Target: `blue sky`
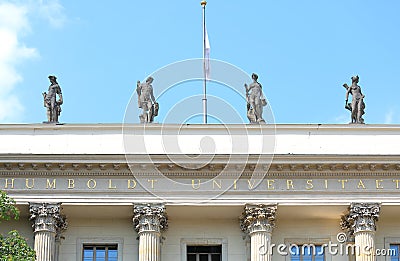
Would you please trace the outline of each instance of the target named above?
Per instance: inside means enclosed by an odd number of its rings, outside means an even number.
[[[66,123],[119,123],[124,121],[125,111],[135,90],[137,80],[143,81],[148,75],[176,61],[202,57],[202,12],[199,0],[145,1],[120,0],[116,1],[93,1],[26,0],[22,1],[0,0],[0,123],[37,123],[47,120],[41,93],[49,88],[48,75],[56,75],[63,91],[64,101],[60,121]],[[400,15],[400,0],[346,0],[324,1],[317,0],[237,1],[209,0],[207,6],[207,26],[211,47],[211,58],[224,61],[241,69],[249,75],[253,72],[257,73],[277,123],[346,123],[350,121],[349,112],[344,109],[345,91],[341,84],[350,82],[350,77],[356,74],[360,76],[360,85],[365,95],[366,110],[365,123],[400,123],[399,91],[400,59]],[[180,111],[194,107],[197,96],[201,95],[201,81],[185,82],[169,90],[169,94],[160,99],[161,114],[157,122],[180,123],[186,120],[164,114],[174,105],[187,103]],[[247,121],[245,117],[245,103],[237,94],[220,84],[210,84],[209,92],[241,115],[242,120],[221,117],[218,121],[229,123]],[[210,100],[209,112],[227,109]],[[155,96],[160,95],[161,79],[154,78]],[[134,107],[129,109],[138,115],[140,111]],[[197,104],[201,110],[201,98]]]

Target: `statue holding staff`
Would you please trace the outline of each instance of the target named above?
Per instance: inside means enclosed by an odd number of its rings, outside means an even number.
[[[247,110],[247,116],[251,124],[252,123],[265,123],[265,121],[262,117],[263,110],[263,106],[266,106],[267,103],[262,91],[262,87],[260,83],[256,80],[258,80],[258,75],[254,73],[252,75],[253,82],[248,86],[245,82],[244,86],[246,90]]]

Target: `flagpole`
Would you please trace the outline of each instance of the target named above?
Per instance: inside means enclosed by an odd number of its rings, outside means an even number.
[[[206,28],[205,13],[205,9],[207,2],[204,0],[201,3],[203,11],[203,57],[203,82],[204,80],[203,87],[203,100],[202,98],[203,104],[203,123],[206,124],[207,124],[207,101],[206,88],[207,84],[206,75],[206,63],[205,59],[206,45]]]

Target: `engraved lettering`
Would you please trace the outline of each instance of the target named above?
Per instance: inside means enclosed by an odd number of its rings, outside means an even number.
[[[46,184],[46,189],[56,189],[56,179],[53,179],[53,180],[51,183],[49,179],[47,179]]]
[[[198,184],[199,185],[195,186],[195,182],[196,181],[192,180],[192,188],[196,190],[200,188],[200,179],[198,180]]]
[[[287,186],[287,190],[294,189],[293,180],[286,180]]]
[[[89,179],[87,182],[87,186],[89,189],[93,189],[96,188],[97,184],[96,180],[92,179]]]
[[[128,181],[128,189],[134,189],[136,187],[137,183],[135,180],[131,179],[129,180]],[[134,185],[131,185],[132,184]]]
[[[341,188],[344,189],[345,189],[345,183],[349,182],[347,181],[349,180],[338,180],[339,183],[340,181],[342,185]]]
[[[307,180],[306,183],[306,189],[308,190],[312,190],[314,188],[313,181],[314,180]]]
[[[108,189],[116,189],[116,187],[117,186],[113,185],[111,178],[109,181],[109,184]]]
[[[75,187],[75,183],[74,179],[68,179],[68,189],[74,189]]]
[[[156,180],[152,179],[147,181],[150,183],[151,183],[151,188],[154,189],[154,183],[158,181]]]
[[[9,188],[9,186],[10,184],[10,188],[13,189],[14,189],[14,178],[12,179],[5,179],[5,187],[4,187],[5,189]]]
[[[268,190],[274,190],[275,189],[274,184],[275,180],[267,180],[267,186]]]
[[[27,177],[25,184],[27,189],[31,189],[34,188],[34,179],[31,179],[31,184],[29,184],[29,180]]]
[[[359,180],[358,186],[357,187],[358,189],[363,188],[361,189],[366,189],[366,188],[362,180]]]
[[[396,189],[399,189],[399,182],[400,180],[396,179],[397,180],[391,180],[396,183]]]
[[[248,184],[249,191],[250,190],[252,190],[253,189],[255,184],[255,180],[254,179],[252,183],[251,180],[247,180]]]
[[[219,183],[215,180],[213,180],[213,188],[214,190],[216,185],[220,190],[222,187],[222,182],[220,179]]]
[[[382,180],[376,180],[376,189],[383,189],[383,187],[381,183],[382,182],[384,181]]]

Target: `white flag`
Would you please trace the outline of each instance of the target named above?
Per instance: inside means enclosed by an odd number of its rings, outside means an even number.
[[[205,38],[204,55],[204,63],[205,77],[208,81],[210,74],[210,45],[207,30],[205,27]]]

